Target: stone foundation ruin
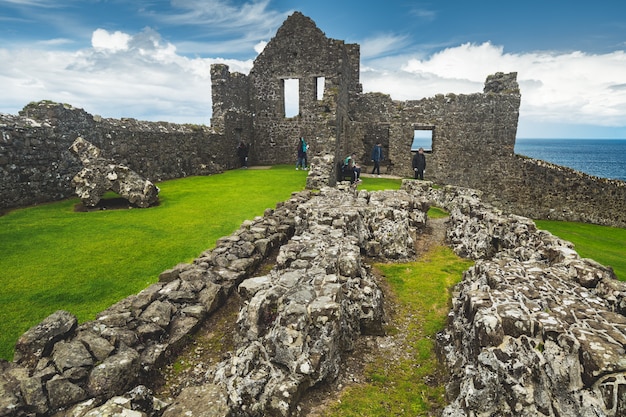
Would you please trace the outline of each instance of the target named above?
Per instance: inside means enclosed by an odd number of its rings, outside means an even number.
[[[17,343],[14,362],[0,362],[0,416],[52,415],[93,416],[120,413],[147,416],[178,416],[198,407],[198,397],[215,405],[201,408],[202,415],[294,415],[302,391],[335,375],[337,366],[357,336],[380,331],[380,291],[362,256],[404,260],[411,257],[411,236],[423,229],[429,204],[449,209],[448,240],[458,254],[478,260],[455,291],[448,327],[439,336],[440,353],[454,378],[449,382],[447,416],[491,415],[626,416],[624,284],[614,279],[611,270],[578,256],[569,244],[535,228],[527,217],[583,221],[626,227],[626,183],[602,179],[513,154],[521,96],[514,73],[488,76],[482,94],[449,95],[399,102],[382,93],[363,93],[359,81],[359,46],[326,37],[310,19],[297,12],[288,18],[255,62],[249,75],[231,73],[225,65],[212,66],[213,115],[210,127],[99,118],[69,105],[48,102],[30,103],[16,116],[0,115],[0,208],[6,209],[71,197],[71,178],[81,167],[67,149],[79,136],[100,148],[103,156],[127,166],[152,182],[192,175],[207,175],[238,167],[235,149],[241,139],[251,145],[250,164],[294,163],[296,137],[305,136],[311,146],[312,169],[307,180],[308,189],[320,189],[320,196],[308,190],[247,223],[190,264],[182,264],[162,273],[159,282],[105,310],[92,322],[79,324],[69,312],[57,312],[24,334]],[[144,384],[236,290],[249,302],[239,321],[238,347],[201,386],[190,387],[171,403],[155,396]],[[413,130],[432,130],[433,153],[429,155],[428,178],[446,187],[434,190],[428,182],[405,181],[402,191],[370,193],[336,184],[336,161],[353,151],[364,161],[375,142],[381,141],[389,158],[388,172],[409,177]],[[299,79],[299,115],[285,118],[284,83],[291,79]],[[258,277],[255,269],[275,250],[280,251],[274,270]],[[371,224],[369,217],[384,220],[380,225]]]
[[[158,200],[158,188],[151,182],[143,178],[127,167],[101,157],[101,150],[80,137],[75,140],[70,149],[81,161],[84,168],[73,177],[72,184],[84,206],[95,207],[107,191],[113,191],[126,200],[132,205],[143,208],[156,204]]]
[[[335,377],[347,352],[361,334],[381,335],[383,316],[380,290],[363,256],[384,260],[405,260],[413,258],[413,240],[427,225],[426,211],[432,204],[450,211],[446,239],[457,254],[477,260],[453,293],[453,307],[447,327],[438,337],[439,352],[451,375],[447,389],[449,404],[442,415],[623,416],[626,412],[626,355],[626,284],[616,280],[611,270],[576,254],[571,244],[537,229],[530,219],[503,213],[480,200],[477,191],[455,187],[431,188],[431,183],[405,180],[401,191],[357,192],[352,187],[324,188],[318,193],[302,192],[241,227],[191,262],[162,272],[159,282],[103,311],[94,321],[78,324],[74,315],[60,310],[26,332],[17,342],[14,362],[0,364],[0,416],[52,415],[57,409],[67,416],[94,416],[133,411],[138,416],[179,416],[194,410],[202,416],[297,416],[299,399],[307,389]],[[197,385],[186,387],[175,399],[157,398],[147,387],[152,376],[189,340],[189,336],[236,291],[246,301],[239,315],[235,350]],[[260,276],[253,272],[275,250],[279,250],[274,269]]]

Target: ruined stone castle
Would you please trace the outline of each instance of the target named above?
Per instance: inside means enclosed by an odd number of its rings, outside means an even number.
[[[468,187],[484,191],[483,199],[509,211],[531,217],[591,222],[626,227],[626,187],[624,182],[602,179],[513,154],[521,97],[515,73],[490,75],[487,79],[482,93],[438,95],[418,100],[398,101],[383,93],[363,93],[359,78],[360,46],[329,38],[309,18],[296,11],[287,19],[257,58],[249,74],[231,73],[226,65],[213,65],[211,69],[213,108],[211,126],[180,125],[162,122],[144,122],[131,119],[104,119],[68,105],[48,102],[30,103],[16,116],[0,114],[0,210],[72,197],[71,179],[80,169],[79,162],[67,151],[78,135],[103,150],[103,156],[126,165],[153,182],[192,175],[206,175],[238,167],[235,149],[241,139],[250,144],[250,163],[264,165],[294,163],[296,138],[304,136],[310,144],[310,156],[329,155],[337,162],[354,151],[360,161],[369,162],[369,154],[375,142],[381,142],[385,151],[387,173],[411,177],[411,146],[414,130],[432,130],[432,154],[428,155],[428,178],[437,183]],[[297,116],[285,117],[285,82],[297,79],[299,103]],[[332,186],[336,180],[336,166],[332,166],[327,181]]]
[[[154,181],[187,176],[211,174],[238,167],[235,148],[241,139],[251,144],[251,164],[294,163],[296,137],[307,137],[315,166],[306,182],[318,191],[305,190],[248,222],[188,264],[180,264],[161,273],[158,282],[102,311],[95,320],[79,324],[71,312],[57,311],[19,337],[14,362],[0,361],[0,416],[59,416],[138,415],[150,417],[199,416],[297,416],[303,391],[333,379],[358,336],[382,337],[382,293],[364,257],[389,261],[414,257],[414,238],[425,231],[429,206],[438,206],[450,212],[445,239],[458,255],[477,260],[454,291],[447,329],[438,334],[438,348],[451,376],[446,388],[448,404],[441,415],[452,417],[475,415],[626,416],[626,284],[617,280],[611,269],[579,257],[572,245],[536,228],[532,220],[520,216],[583,221],[626,227],[626,183],[594,177],[513,154],[521,96],[514,73],[488,76],[482,94],[444,95],[400,103],[381,93],[363,94],[359,82],[359,47],[327,38],[309,18],[294,12],[256,60],[250,75],[231,73],[225,65],[212,66],[213,119],[211,127],[103,119],[67,105],[48,102],[30,103],[16,116],[0,115],[0,210],[71,197],[70,179],[81,168],[68,149],[78,136],[101,148],[103,155],[126,165]],[[154,375],[189,341],[189,337],[236,292],[245,300],[238,318],[237,349],[173,399],[156,396],[150,387]],[[433,187],[430,181],[404,180],[400,191],[367,192],[337,181],[337,162],[352,151],[365,161],[374,142],[382,142],[389,159],[388,173],[411,177],[411,144],[414,130],[431,130],[433,152],[428,157],[428,177],[445,187]],[[285,117],[285,81],[299,80],[299,115]],[[277,251],[275,266],[259,277],[258,268]]]

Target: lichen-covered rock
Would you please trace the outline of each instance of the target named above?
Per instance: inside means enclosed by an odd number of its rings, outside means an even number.
[[[0,360],[0,417],[12,416],[24,406],[23,395],[20,388],[21,382],[29,378],[28,370],[14,363]],[[27,398],[33,401],[36,408],[40,405],[36,392]],[[33,385],[30,381],[27,385]]]
[[[205,417],[228,417],[231,415],[230,410],[226,403],[226,394],[222,388],[216,385],[210,384],[206,384],[198,387],[190,387],[183,389],[174,402],[163,413],[162,417],[177,417],[182,416]]]
[[[238,318],[237,348],[232,357],[219,364],[213,382],[226,390],[229,408],[236,414],[249,416],[260,415],[293,416],[301,394],[309,387],[336,378],[343,356],[351,349],[356,338],[362,334],[383,334],[382,293],[361,255],[372,241],[387,248],[377,253],[378,258],[408,259],[413,252],[411,236],[424,225],[428,205],[406,193],[356,193],[349,187],[334,190],[326,187],[320,190],[320,195],[298,206],[296,221],[296,235],[280,249],[275,266],[269,274],[244,281],[237,289],[246,300]],[[387,232],[380,226],[387,221],[395,225]]]
[[[435,199],[451,212],[448,235],[451,246],[457,253],[477,259],[476,264],[465,273],[463,280],[456,288],[447,328],[438,335],[438,347],[452,375],[446,389],[450,403],[444,411],[443,416],[492,415],[522,415],[623,416],[626,410],[622,401],[626,371],[626,318],[619,307],[626,284],[617,281],[611,269],[579,257],[571,244],[536,228],[529,219],[502,213],[479,201],[469,194],[445,189]]]
[[[88,398],[88,393],[78,385],[63,377],[57,376],[46,383],[46,390],[51,410],[55,410],[69,406]]]
[[[127,390],[136,379],[140,369],[140,358],[138,353],[134,350],[130,348],[124,348],[117,353],[109,357],[92,369],[88,379],[88,388],[90,394],[97,397],[106,396],[111,396],[120,394]]]
[[[112,191],[129,201],[133,205],[144,208],[155,204],[158,200],[158,188],[150,181],[144,178],[126,166],[115,163],[100,156],[101,152],[98,148],[79,136],[69,149],[80,158],[84,168],[73,177],[72,183],[76,190],[76,193],[84,205],[91,207],[96,206],[104,194],[108,191]]]

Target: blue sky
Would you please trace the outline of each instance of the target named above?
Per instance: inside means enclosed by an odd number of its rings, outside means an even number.
[[[349,0],[258,1],[190,0],[157,1],[153,0],[0,0],[0,113],[17,114],[27,103],[46,99],[69,104],[104,117],[210,124],[211,109],[210,64],[227,63],[233,71],[248,73],[255,58],[290,13],[297,10],[312,18],[328,37],[361,44],[361,81],[365,92],[383,92],[398,100],[416,99],[447,93],[467,94],[481,91],[487,74],[517,71],[522,95],[518,137],[626,138],[626,3],[622,0],[600,0],[595,2],[567,0],[509,2],[486,0],[365,2]]]

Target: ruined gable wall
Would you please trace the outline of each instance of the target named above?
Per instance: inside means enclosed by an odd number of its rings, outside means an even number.
[[[358,88],[359,45],[346,45],[342,42],[328,38],[317,28],[312,20],[297,12],[290,16],[258,57],[250,73],[251,85],[251,105],[254,116],[254,154],[250,158],[260,164],[295,163],[297,138],[304,136],[310,146],[309,156],[335,152],[337,140],[343,130],[344,121],[349,104],[350,91]],[[284,92],[284,79],[299,79],[299,116],[285,119]],[[323,100],[317,100],[317,81],[322,76],[325,81]]]
[[[75,193],[70,181],[82,167],[79,161],[68,150],[74,140],[81,136],[101,149],[105,157],[127,166],[144,177],[154,182],[193,175],[202,175],[220,172],[238,166],[235,152],[236,144],[234,140],[217,134],[205,126],[180,125],[162,122],[143,122],[132,119],[100,119],[80,109],[52,102],[29,103],[18,116],[0,115],[0,209],[20,207],[72,197]]]

